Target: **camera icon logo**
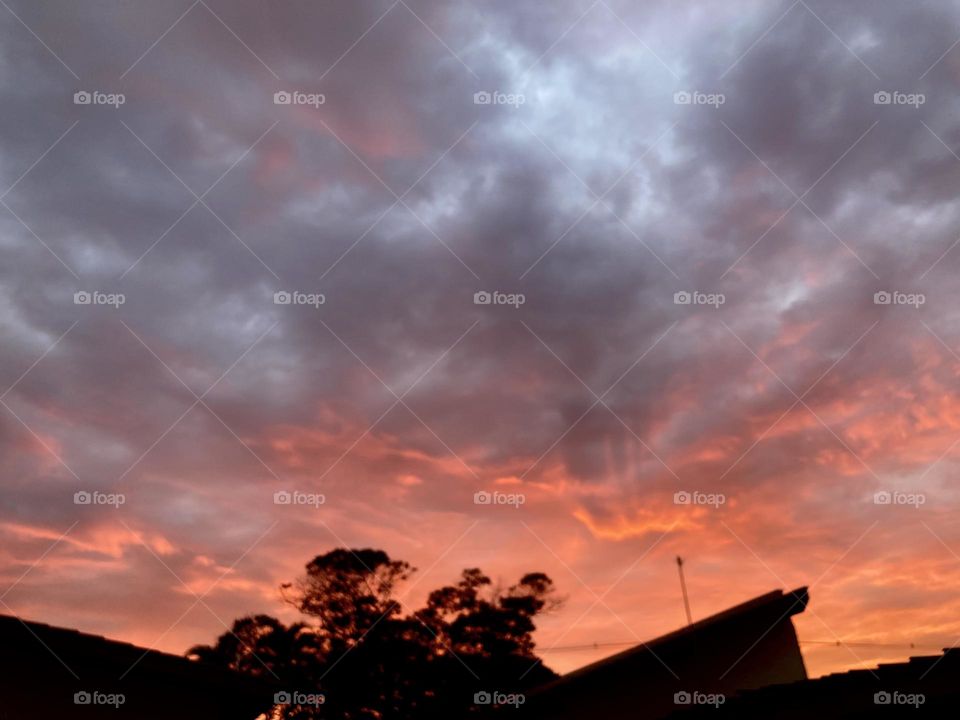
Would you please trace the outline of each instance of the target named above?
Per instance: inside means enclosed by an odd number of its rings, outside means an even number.
[[[492,103],[492,93],[485,91],[481,91],[474,93],[473,98],[474,104],[481,105],[488,105]]]
[[[90,92],[86,91],[76,91],[73,96],[73,100],[74,104],[79,105],[87,105],[91,104],[92,100],[92,96]]]
[[[492,494],[487,491],[479,491],[474,494],[474,504],[481,505],[487,505],[491,504],[492,500]]]
[[[274,694],[274,704],[279,705],[287,705],[291,704],[292,700],[290,693],[286,691],[281,691]]]
[[[673,498],[674,504],[681,505],[687,505],[691,504],[691,493],[687,491],[679,491],[675,493]]]
[[[691,304],[692,300],[692,296],[690,292],[684,291],[679,291],[674,294],[674,304],[681,305],[687,305]]]
[[[474,294],[474,304],[479,305],[488,305],[492,303],[492,293],[485,291],[479,291]]]
[[[690,693],[686,691],[680,691],[674,694],[674,703],[680,705],[689,705],[692,701],[692,697]]]
[[[279,91],[274,94],[274,104],[279,105],[290,105],[292,102],[292,93],[285,91]]]
[[[278,491],[274,493],[273,498],[274,504],[281,505],[288,505],[292,504],[292,493],[285,491]]]
[[[880,491],[874,494],[874,504],[881,505],[890,505],[892,502],[892,494],[888,491]]]
[[[675,93],[674,94],[673,99],[675,104],[682,105],[688,105],[692,103],[692,94],[687,91],[680,91]]]
[[[886,291],[879,291],[874,294],[874,303],[878,305],[887,305],[891,304],[892,300],[892,294]]]
[[[886,91],[879,91],[874,94],[874,103],[878,105],[887,105],[891,104],[892,100],[892,94]]]
[[[90,693],[86,691],[81,691],[74,694],[73,698],[74,704],[81,705],[89,705],[92,701],[92,697]]]
[[[474,703],[478,705],[489,705],[492,701],[492,697],[490,693],[486,691],[481,691],[474,694]]]
[[[92,300],[92,294],[86,291],[78,291],[74,293],[74,299],[73,297],[74,304],[81,305],[87,305],[91,304]]]
[[[290,305],[292,302],[292,293],[285,291],[279,291],[274,293],[274,297],[273,298],[274,304],[281,305]]]
[[[79,505],[90,505],[92,502],[92,494],[87,491],[79,491],[74,494],[74,504]]]
[[[874,703],[880,705],[889,705],[892,701],[892,697],[890,693],[886,691],[881,691],[874,694]]]

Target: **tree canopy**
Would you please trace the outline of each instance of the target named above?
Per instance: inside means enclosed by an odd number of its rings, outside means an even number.
[[[478,568],[464,569],[457,583],[430,591],[423,608],[411,609],[397,590],[416,570],[405,561],[393,560],[382,550],[341,548],[319,555],[308,563],[302,576],[281,586],[282,597],[306,618],[289,626],[268,614],[241,618],[211,646],[191,647],[187,656],[271,681],[305,697],[322,694],[323,704],[294,704],[274,707],[274,718],[324,718],[346,720],[458,718],[486,711],[489,707],[474,702],[477,692],[519,693],[557,676],[535,656],[534,618],[560,605],[552,580],[544,573],[528,573],[512,586],[499,587]]]

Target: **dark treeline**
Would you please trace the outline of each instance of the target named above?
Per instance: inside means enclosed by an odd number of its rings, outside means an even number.
[[[392,559],[380,549],[337,549],[312,559],[301,577],[281,587],[284,599],[304,615],[304,620],[288,626],[272,616],[260,615],[241,618],[211,646],[192,647],[187,655],[269,681],[301,703],[274,707],[273,718],[356,720],[454,719],[484,712],[490,706],[474,701],[478,693],[521,693],[556,676],[535,656],[535,617],[560,605],[550,578],[542,573],[527,573],[514,586],[498,587],[478,569],[465,569],[457,583],[431,591],[424,606],[414,610],[401,603],[397,588],[416,571],[408,563]]]

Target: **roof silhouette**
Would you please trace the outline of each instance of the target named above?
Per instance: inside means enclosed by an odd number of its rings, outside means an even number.
[[[592,673],[630,657],[656,650],[661,646],[671,643],[688,635],[695,635],[714,624],[732,621],[762,608],[783,609],[783,619],[803,612],[809,600],[808,590],[805,586],[788,593],[778,590],[762,595],[671,632],[640,644],[626,650],[573,671],[556,680],[553,684],[560,684],[574,678]]]
[[[720,708],[708,707],[678,713],[676,718],[709,718],[776,717],[786,720],[815,717],[824,720],[834,718],[871,718],[879,716],[918,717],[958,717],[957,710],[960,706],[960,648],[945,648],[942,655],[910,657],[906,662],[881,664],[871,669],[857,669],[792,683],[771,685],[762,688],[744,691],[729,699]]]
[[[0,655],[0,676],[3,688],[3,711],[15,718],[131,718],[149,720],[169,717],[242,720],[251,720],[272,705],[273,694],[279,685],[190,659],[79,631],[25,620],[9,615],[0,615],[0,641],[6,651]],[[125,695],[121,707],[77,704],[75,694],[95,692]]]
[[[666,717],[677,710],[675,695],[679,692],[692,692],[732,694],[740,690],[803,680],[807,677],[791,617],[804,611],[809,600],[808,588],[802,587],[789,592],[778,590],[770,592],[581,668],[546,684],[530,694],[528,704],[533,717],[554,720],[593,717],[609,720],[636,719],[638,707],[643,707],[643,717],[650,720]]]

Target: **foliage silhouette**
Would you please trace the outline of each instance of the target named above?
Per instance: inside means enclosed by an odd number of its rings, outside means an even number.
[[[509,588],[497,587],[479,568],[464,569],[458,583],[431,591],[424,607],[410,611],[396,594],[399,585],[411,577],[416,569],[375,549],[336,549],[312,559],[301,577],[280,587],[284,599],[309,619],[289,626],[266,614],[241,618],[212,645],[190,648],[188,656],[273,681],[291,692],[322,693],[326,701],[321,706],[275,706],[273,718],[349,720],[401,720],[468,717],[490,709],[474,703],[474,694],[483,691],[522,692],[557,676],[537,659],[533,637],[536,617],[561,605],[549,576],[530,572]]]

